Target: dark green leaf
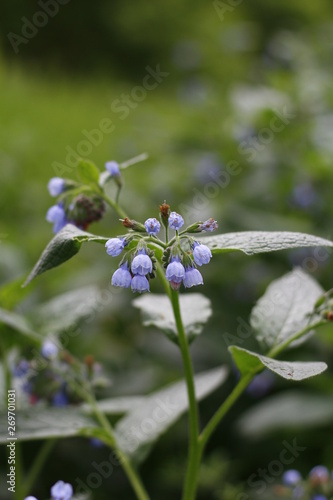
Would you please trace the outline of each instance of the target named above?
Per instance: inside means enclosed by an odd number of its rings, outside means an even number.
[[[109,239],[104,237],[94,235],[90,233],[81,230],[72,224],[68,224],[54,237],[43,252],[39,260],[23,285],[25,286],[37,276],[44,272],[60,265],[65,262],[78,253],[83,242],[89,241],[93,241],[104,244]]]
[[[144,295],[136,299],[132,302],[134,306],[141,310],[144,326],[155,326],[163,331],[173,342],[178,343],[178,335],[173,313],[169,298],[164,295],[151,294]],[[210,300],[205,296],[198,293],[190,293],[192,294],[180,295],[180,306],[185,332],[187,337],[190,342],[202,332],[204,324],[208,321],[212,313]]]

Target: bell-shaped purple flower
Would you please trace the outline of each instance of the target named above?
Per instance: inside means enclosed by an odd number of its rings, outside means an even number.
[[[53,341],[47,340],[43,343],[41,350],[41,353],[44,358],[49,359],[53,359],[57,357],[59,351],[57,346]]]
[[[184,220],[182,216],[175,212],[171,212],[169,216],[168,223],[169,221],[169,226],[171,229],[178,230],[184,225]]]
[[[127,263],[121,265],[114,273],[111,281],[112,285],[118,287],[129,288],[131,284],[132,277],[131,274],[128,269]]]
[[[181,283],[185,276],[185,269],[184,267],[179,260],[179,256],[173,256],[170,263],[167,267],[166,272],[166,279],[171,282],[177,283]]]
[[[132,273],[136,275],[138,274],[144,276],[152,272],[153,266],[152,262],[150,258],[146,253],[145,249],[141,249],[133,260],[131,266]]]
[[[53,223],[53,232],[56,233],[60,231],[67,223],[68,222],[64,208],[60,205],[55,205],[49,208],[46,216],[46,220],[49,222]]]
[[[51,489],[51,494],[52,500],[69,500],[72,498],[73,494],[73,489],[71,484],[65,482],[60,480],[56,483],[55,483]]]
[[[113,256],[111,257],[116,257],[120,255],[123,250],[125,246],[125,238],[110,238],[105,244],[107,254]]]
[[[151,235],[156,235],[159,233],[161,226],[160,222],[155,218],[148,218],[145,222],[145,228],[148,234]]]
[[[133,277],[131,284],[131,287],[133,292],[143,293],[148,292],[150,291],[148,279],[145,276],[138,274]]]
[[[52,178],[51,178],[48,184],[48,189],[51,196],[55,197],[59,195],[64,191],[65,187],[65,180],[59,177],[54,177]]]
[[[211,250],[205,245],[197,243],[195,243],[193,249],[193,256],[195,263],[199,266],[209,263],[212,256]]]
[[[27,498],[26,496],[24,500],[37,500],[37,498],[33,496],[28,496]]]
[[[120,170],[119,165],[117,162],[113,161],[109,161],[105,163],[105,167],[107,171],[112,175],[110,176],[116,176],[120,175]]]
[[[287,486],[291,487],[295,486],[302,481],[302,477],[299,471],[297,470],[292,469],[285,471],[282,477],[282,481],[285,486]]]
[[[201,274],[196,268],[192,267],[188,267],[185,271],[185,276],[183,282],[183,283],[186,288],[190,288],[194,286],[201,285],[203,284],[203,278]]]

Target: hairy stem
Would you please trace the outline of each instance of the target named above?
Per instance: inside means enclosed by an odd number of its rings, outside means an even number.
[[[182,357],[185,375],[189,406],[189,452],[188,465],[184,487],[183,495],[183,499],[189,500],[192,488],[193,483],[195,479],[194,475],[197,469],[198,456],[199,450],[198,446],[199,426],[199,418],[195,392],[194,377],[192,362],[190,355],[189,348],[180,312],[179,295],[177,291],[171,290],[170,298],[173,310],[178,333],[178,339]]]

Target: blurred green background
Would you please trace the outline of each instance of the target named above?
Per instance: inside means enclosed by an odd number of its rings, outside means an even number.
[[[332,239],[332,215],[333,91],[332,87],[333,7],[331,0],[266,2],[262,0],[201,2],[185,0],[171,1],[73,1],[58,6],[57,14],[36,17],[44,2],[18,0],[2,5],[0,21],[0,155],[1,175],[0,276],[3,284],[27,275],[52,235],[52,228],[45,220],[46,211],[53,203],[46,188],[49,178],[59,174],[60,163],[67,168],[66,176],[75,178],[75,167],[65,164],[68,148],[80,154],[81,142],[107,118],[115,126],[85,155],[103,170],[106,160],[124,161],[146,151],[150,159],[126,171],[121,203],[133,218],[140,220],[158,215],[158,204],[165,200],[191,222],[213,216],[219,223],[219,232],[254,230],[280,230],[303,231]],[[270,281],[300,264],[327,288],[332,286],[332,255],[314,249],[251,257],[234,254],[216,257],[204,271],[205,293],[212,301],[216,313],[192,348],[196,372],[230,362],[225,333],[236,334],[239,317],[246,321],[253,305]],[[130,307],[130,292],[115,293],[93,323],[85,325],[79,339],[72,339],[69,348],[79,357],[92,352],[114,381],[108,395],[146,393],[183,375],[179,355],[160,333],[140,327],[137,311]],[[279,455],[283,440],[297,439],[307,449],[292,466],[305,473],[318,462],[332,467],[332,424],[326,419],[307,428],[288,426],[255,437],[240,433],[237,423],[240,413],[259,403],[247,394],[230,414],[208,448],[202,472],[200,499],[235,499],[251,475]],[[39,278],[29,289],[30,294],[17,309],[28,312],[31,305],[84,285],[95,284],[105,291],[116,264],[101,247],[85,246],[75,259]],[[158,444],[141,470],[149,491],[158,500],[178,498],[186,455],[187,421],[185,417]],[[108,451],[91,448],[83,439],[59,442],[40,479],[37,494],[45,496],[50,484],[60,477],[75,484],[75,477],[85,478],[91,471],[91,460],[99,462]],[[333,340],[329,327],[290,357],[325,360],[331,368],[323,377],[294,386],[277,379],[268,398],[283,391],[332,395]],[[121,471],[117,471],[94,494],[93,499],[129,499],[133,495]],[[113,236],[122,232],[117,216],[109,210],[104,220],[89,229],[94,233]],[[228,385],[202,403],[202,421],[206,421],[236,381],[231,376]],[[144,93],[137,88],[156,67],[164,74],[157,87]],[[39,444],[26,444],[23,449],[27,467]],[[119,100],[124,100],[131,96],[125,111],[119,111]],[[258,495],[249,487],[248,498],[265,498]],[[251,348],[251,338],[241,345]],[[31,28],[31,22],[45,26]]]

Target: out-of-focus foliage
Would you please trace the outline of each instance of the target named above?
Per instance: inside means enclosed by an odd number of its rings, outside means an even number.
[[[40,8],[37,3],[20,0],[3,4],[1,13],[0,104],[0,167],[1,171],[0,278],[7,291],[0,290],[0,306],[26,313],[43,300],[84,285],[100,286],[102,299],[95,308],[94,320],[84,324],[79,336],[70,338],[69,347],[79,358],[91,352],[113,378],[109,397],[147,393],[182,376],[178,350],[159,334],[140,325],[138,312],[130,306],[130,292],[110,291],[109,281],[115,265],[100,246],[86,246],[75,259],[40,279],[23,292],[20,286],[53,233],[44,216],[52,201],[45,187],[54,173],[54,161],[66,165],[67,147],[76,152],[86,132],[100,127],[101,120],[110,119],[114,127],[86,157],[102,167],[107,160],[122,161],[146,151],[150,159],[126,171],[121,203],[137,220],[157,216],[159,204],[165,199],[190,222],[212,216],[219,221],[220,232],[251,230],[302,231],[332,239],[332,158],[333,154],[332,21],[333,4],[328,0],[312,2],[264,1],[242,2],[223,16],[212,2],[196,4],[187,0],[172,2],[69,2],[15,54],[6,35],[10,32],[21,33],[23,16],[30,20]],[[254,349],[254,342],[246,324],[254,302],[262,295],[268,283],[298,265],[318,279],[325,289],[332,288],[332,255],[329,249],[304,249],[248,258],[239,253],[215,256],[205,271],[205,292],[213,306],[214,315],[192,349],[196,373],[229,362],[228,334],[238,336],[241,348]],[[301,429],[293,424],[292,416],[270,426],[264,436],[257,432],[240,434],[236,416],[245,411],[243,428],[253,428],[250,412],[259,403],[246,394],[232,412],[208,448],[202,472],[200,498],[234,500],[243,488],[255,499],[256,491],[248,480],[279,457],[285,440],[306,447],[294,466],[304,473],[320,462],[332,468],[332,420],[316,416]],[[166,499],[178,496],[179,475],[185,460],[186,418],[164,437],[143,467],[143,476],[153,498]],[[333,341],[331,327],[327,327],[299,351],[299,360],[323,359],[330,368],[325,375],[300,383],[297,394],[300,402],[316,400],[323,409],[332,396]],[[107,457],[104,449],[92,450],[87,441],[78,439],[58,444],[52,457],[52,471],[47,469],[40,482],[41,492],[70,465],[74,477],[85,479],[91,472],[91,453],[99,463]],[[129,497],[129,489],[118,469],[101,487],[94,498],[108,499],[111,491],[120,499]],[[133,87],[142,85],[148,67],[157,68],[169,74],[139,102]],[[94,233],[109,237],[123,232],[117,217],[109,211],[104,219],[91,228]],[[269,413],[288,383],[279,379],[272,387],[265,411]],[[202,406],[205,422],[211,416],[217,400],[213,394]],[[132,95],[126,118],[117,110],[123,95]],[[36,455],[38,445],[29,443],[22,448],[25,457]],[[219,401],[229,393],[232,380],[218,392]],[[65,176],[76,178],[75,166]]]

